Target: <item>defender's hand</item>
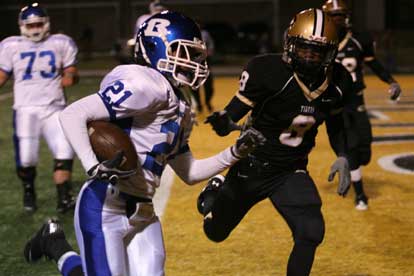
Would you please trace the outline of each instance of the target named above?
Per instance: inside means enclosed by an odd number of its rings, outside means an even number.
[[[390,99],[393,101],[398,101],[400,97],[401,91],[402,93],[400,86],[397,82],[394,82],[390,84],[389,92],[390,96]]]
[[[328,177],[328,181],[331,182],[334,178],[336,173],[338,172],[339,174],[339,182],[337,190],[337,193],[342,196],[346,195],[349,189],[351,181],[351,179],[348,162],[346,158],[344,157],[338,157],[331,167],[330,172]]]
[[[204,122],[205,123],[209,123],[217,134],[220,136],[225,136],[229,134],[231,132],[235,130],[241,130],[241,127],[231,120],[226,110],[221,110],[223,111],[217,111],[208,116]]]
[[[241,158],[245,157],[251,152],[258,146],[261,146],[265,144],[266,140],[266,139],[261,132],[253,128],[248,128],[248,129],[242,132],[240,136],[237,140],[235,145],[232,146],[232,149],[235,156]]]
[[[118,178],[126,178],[136,173],[136,170],[130,170],[126,171],[118,169],[122,162],[124,157],[124,151],[119,151],[112,159],[104,161],[92,167],[87,173],[91,179],[107,180],[111,183],[116,185]]]

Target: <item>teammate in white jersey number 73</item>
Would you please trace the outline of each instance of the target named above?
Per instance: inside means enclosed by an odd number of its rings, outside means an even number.
[[[14,92],[13,119],[15,154],[17,174],[23,184],[24,190],[24,208],[28,211],[35,211],[37,207],[34,183],[36,174],[36,166],[38,162],[39,138],[43,136],[52,152],[55,161],[53,178],[57,188],[58,198],[57,210],[62,213],[74,207],[74,199],[70,193],[71,189],[70,179],[72,167],[73,151],[66,139],[59,123],[58,114],[65,106],[64,88],[73,85],[77,80],[76,57],[78,50],[71,37],[61,34],[50,35],[50,25],[49,18],[45,10],[36,3],[23,7],[19,15],[20,36],[11,36],[0,42],[0,88],[12,74],[14,81]]]

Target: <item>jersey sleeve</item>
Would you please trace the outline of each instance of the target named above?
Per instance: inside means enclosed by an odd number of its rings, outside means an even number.
[[[339,63],[335,63],[334,76],[334,80],[337,86],[340,90],[342,93],[342,104],[345,105],[351,105],[356,102],[358,102],[359,101],[355,101],[355,97],[358,97],[357,94],[354,83],[350,74],[347,70],[343,65]]]
[[[8,74],[11,74],[13,70],[13,66],[11,48],[7,40],[4,40],[0,42],[0,69]]]
[[[63,68],[66,68],[71,66],[76,65],[77,61],[78,48],[74,41],[70,37],[66,37],[63,47]]]
[[[105,105],[110,115],[111,120],[135,116],[145,113],[155,113],[164,108],[168,107],[168,94],[174,93],[161,85],[155,85],[153,80],[143,74],[140,75],[139,72],[130,72],[130,74],[136,73],[136,75],[131,78],[126,77],[121,75],[124,70],[115,70],[107,75],[102,82],[98,94]]]
[[[375,57],[375,43],[372,37],[372,36],[367,33],[365,33],[359,35],[358,40],[360,41],[362,48],[362,52],[364,59],[364,61],[369,61],[374,59]]]
[[[246,66],[243,71],[240,77],[239,82],[239,89],[236,96],[240,101],[249,106],[252,107],[264,97],[263,93],[266,91],[263,86],[263,82],[261,78],[264,72],[262,72],[264,68],[263,67],[257,59],[252,59]]]

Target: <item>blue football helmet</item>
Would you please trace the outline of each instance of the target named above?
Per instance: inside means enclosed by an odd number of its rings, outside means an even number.
[[[149,66],[159,71],[170,80],[174,86],[188,85],[193,89],[197,89],[204,83],[208,76],[209,72],[206,61],[207,53],[207,48],[201,37],[201,33],[197,24],[189,18],[176,12],[164,11],[149,18],[143,23],[138,31],[135,47],[135,55],[138,61],[143,61]]]
[[[37,3],[33,3],[33,4],[26,6],[22,8],[19,14],[18,20],[19,28],[20,26],[21,35],[25,36],[29,39],[35,42],[41,41],[49,35],[50,31],[50,23],[48,15],[45,9],[44,9]]]

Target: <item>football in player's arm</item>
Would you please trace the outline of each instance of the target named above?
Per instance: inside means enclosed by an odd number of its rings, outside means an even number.
[[[335,27],[329,17],[318,9],[309,9],[296,15],[287,31],[283,55],[269,54],[255,57],[247,65],[240,78],[239,90],[223,111],[212,114],[207,120],[219,135],[227,135],[231,130],[236,129],[235,124],[249,112],[251,112],[249,121],[253,128],[259,130],[266,138],[266,143],[232,166],[225,178],[221,176],[213,178],[200,194],[197,202],[198,210],[204,215],[204,231],[208,238],[218,243],[226,239],[250,209],[261,200],[269,198],[275,208],[283,217],[291,229],[294,241],[294,245],[288,261],[287,275],[309,275],[317,246],[322,242],[324,235],[324,222],[321,210],[321,199],[314,183],[307,170],[308,156],[314,146],[318,127],[325,121],[331,144],[338,157],[332,166],[328,176],[330,182],[339,171],[338,195],[345,196],[350,184],[350,178],[347,157],[347,146],[342,115],[344,93],[352,88],[352,79],[343,66],[334,62],[338,43]]]
[[[349,155],[352,182],[355,192],[355,208],[362,211],[368,209],[368,198],[365,193],[363,187],[361,167],[368,164],[371,158],[372,131],[368,115],[366,111],[363,93],[366,87],[363,76],[363,69],[364,65],[368,65],[379,78],[390,85],[389,92],[390,99],[393,101],[398,101],[401,93],[401,89],[398,83],[376,58],[375,51],[374,42],[369,34],[365,33],[358,33],[351,29],[350,18],[350,12],[344,0],[327,0],[323,6],[323,10],[331,17],[337,28],[340,42],[337,57],[337,61],[343,64],[350,73],[352,77],[356,94],[350,98],[345,104],[345,110],[344,114],[347,124],[347,133],[350,150]]]
[[[50,34],[50,22],[46,11],[39,4],[35,3],[22,8],[18,18],[21,35],[6,38],[0,44],[0,88],[13,74],[14,82],[13,93],[14,97],[13,112],[14,141],[15,145],[16,165],[17,174],[23,185],[23,200],[24,210],[32,212],[37,209],[35,186],[36,168],[38,161],[38,153],[40,135],[44,137],[54,157],[54,170],[53,179],[57,189],[57,211],[63,213],[74,207],[74,199],[71,193],[71,178],[73,151],[65,137],[58,121],[58,114],[65,106],[64,88],[75,84],[78,79],[76,65],[77,47],[70,37],[60,34]]]
[[[137,38],[136,54],[138,65],[122,65],[115,68],[104,78],[97,93],[81,99],[68,106],[59,116],[64,131],[89,176],[78,197],[78,206],[75,212],[75,224],[77,240],[81,253],[83,269],[90,275],[164,275],[165,252],[160,221],[154,211],[152,200],[156,189],[160,184],[160,177],[167,163],[184,182],[191,185],[211,177],[229,167],[245,156],[257,146],[263,144],[265,139],[261,133],[253,129],[248,129],[237,139],[236,143],[210,158],[195,160],[187,142],[193,126],[193,118],[190,104],[180,89],[186,87],[197,89],[205,80],[208,75],[207,56],[206,47],[196,23],[187,17],[174,12],[164,12],[153,16],[141,26]],[[95,120],[110,120],[121,127],[127,132],[135,146],[139,162],[138,167],[132,171],[120,171],[110,159],[99,163],[90,143],[87,130],[87,122]],[[66,249],[54,254],[54,258],[58,263],[71,250],[64,238],[56,242]],[[35,241],[36,235],[29,243],[27,252],[38,252]],[[116,185],[108,181],[115,173],[119,177]],[[51,252],[40,251],[47,256]],[[48,240],[47,236],[37,240]]]

